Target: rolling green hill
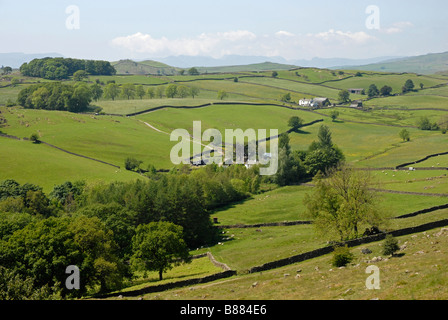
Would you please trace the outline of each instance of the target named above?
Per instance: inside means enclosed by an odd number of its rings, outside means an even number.
[[[136,62],[125,60],[113,63],[120,74],[113,76],[91,76],[84,81],[90,86],[98,79],[103,89],[108,81],[114,81],[120,86],[126,84],[140,85],[147,91],[160,89],[161,95],[129,98],[120,95],[114,100],[103,97],[91,104],[102,108],[102,112],[83,114],[5,106],[7,100],[15,100],[19,92],[31,84],[28,79],[15,74],[20,81],[14,88],[8,79],[2,78],[0,89],[0,133],[22,138],[18,140],[0,136],[0,180],[15,179],[22,184],[29,182],[42,186],[47,194],[56,185],[67,181],[86,180],[89,185],[100,182],[129,181],[148,178],[123,168],[125,159],[132,156],[143,162],[141,168],[146,169],[149,164],[165,171],[173,168],[169,153],[177,141],[170,141],[170,131],[181,128],[192,132],[193,121],[202,121],[202,131],[216,127],[221,133],[226,129],[278,129],[280,133],[289,130],[288,121],[292,116],[299,116],[305,123],[320,120],[289,134],[291,151],[306,151],[312,142],[316,141],[320,125],[324,124],[330,128],[333,142],[343,151],[347,162],[357,169],[370,170],[381,201],[381,209],[387,220],[384,225],[385,230],[394,230],[447,219],[448,209],[439,210],[404,219],[392,219],[397,216],[448,203],[447,155],[434,157],[415,166],[423,171],[393,170],[400,164],[416,161],[434,153],[448,152],[448,135],[437,131],[425,131],[417,129],[417,121],[423,116],[436,123],[448,110],[448,86],[442,76],[373,72],[367,71],[356,77],[356,71],[303,68],[268,63],[199,70],[208,73],[195,76],[178,74],[179,69],[153,61]],[[246,274],[250,268],[326,246],[328,242],[316,233],[312,224],[242,228],[229,227],[224,225],[244,225],[309,220],[303,200],[314,189],[311,183],[281,187],[263,179],[260,192],[244,200],[209,210],[209,215],[219,220],[224,241],[202,248],[192,248],[191,254],[212,253],[215,258],[238,272],[233,278],[145,296],[149,299],[242,299],[289,298],[293,299],[344,298],[432,298],[437,291],[442,299],[447,299],[448,274],[442,262],[447,257],[443,248],[448,238],[427,238],[423,235],[402,237],[399,241],[411,243],[405,256],[384,262],[384,291],[365,291],[365,257],[355,248],[356,263],[344,269],[330,269],[330,255],[261,273]],[[298,99],[325,96],[336,104],[340,90],[351,88],[366,88],[372,83],[392,86],[395,96],[368,98],[364,95],[351,95],[351,99],[364,99],[364,110],[341,105],[312,110],[298,105]],[[204,257],[189,265],[180,265],[173,269],[166,281],[177,281],[220,272]],[[177,96],[167,99],[165,89],[172,84],[200,90],[195,96]],[[156,277],[136,274],[139,278],[138,283],[129,284],[129,289],[157,285]],[[417,91],[401,94],[400,89],[407,79],[413,79]],[[404,143],[398,134],[404,127],[410,132],[411,140]],[[26,140],[35,132],[41,140],[60,149],[44,143],[34,144]],[[407,269],[421,273],[413,276],[417,284],[404,277]],[[381,243],[371,243],[373,254],[380,255]],[[284,102],[280,98],[289,93],[292,101]],[[336,110],[340,115],[334,121],[329,115]],[[294,277],[298,269],[303,269],[302,278]],[[218,91],[227,91],[227,96],[221,100]],[[272,70],[278,70],[277,78],[272,78]],[[399,266],[399,262],[407,262],[407,267]],[[423,270],[420,265],[433,269]],[[314,269],[320,266],[321,274]],[[415,254],[423,250],[425,254]]]
[[[110,63],[115,67],[116,71],[117,69],[117,74],[121,75],[125,74],[136,75],[144,75],[148,74],[161,75],[173,75],[178,74],[179,68],[172,67],[162,63],[150,60],[147,61],[137,62],[130,60],[121,60],[119,61]]]
[[[440,72],[448,72],[448,52],[444,53],[437,53],[405,58],[367,65],[350,67],[345,68],[370,71],[395,72],[406,72],[422,74],[434,74]]]
[[[244,65],[227,66],[219,67],[197,67],[198,71],[202,73],[216,73],[237,72],[256,72],[269,71],[288,70],[298,68],[297,66],[291,65],[283,64],[268,62],[263,63]]]
[[[138,62],[130,60],[121,60],[116,62],[111,63],[117,71],[118,75],[128,74],[133,75],[142,75],[146,74],[159,75],[165,75],[167,76],[179,74],[179,72],[182,68],[173,67],[157,61],[150,60]],[[195,67],[199,72],[204,74],[211,73],[224,73],[247,72],[256,72],[280,70],[288,70],[297,68],[297,66],[268,62],[263,63],[243,65],[212,67]]]

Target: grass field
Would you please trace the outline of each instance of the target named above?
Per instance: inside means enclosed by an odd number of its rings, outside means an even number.
[[[339,113],[338,121],[352,121],[369,123],[390,125],[393,126],[406,126],[417,127],[418,122],[421,117],[427,117],[432,122],[438,122],[442,116],[446,114],[446,111],[440,110],[403,110],[375,109],[366,111],[353,108],[336,108]],[[333,107],[329,109],[320,110],[318,111],[329,116],[332,111],[335,110]],[[422,132],[414,132],[418,135],[422,135]]]
[[[246,225],[275,222],[294,221],[300,220],[305,221],[312,220],[306,213],[306,208],[303,201],[306,194],[312,194],[313,188],[306,186],[287,186],[273,191],[257,195],[248,200],[221,209],[212,213],[212,216],[217,218],[221,225],[227,225],[246,224]],[[381,201],[381,211],[389,218],[391,218],[434,206],[440,205],[448,203],[448,197],[417,196],[413,195],[379,192],[378,196]],[[389,189],[390,184],[395,184],[406,183],[407,179],[387,180],[387,178],[380,179],[380,175],[385,175],[380,171],[372,173],[372,177],[380,183],[379,188],[384,189]],[[405,191],[413,191],[405,188],[402,189]],[[399,172],[406,176],[406,172]]]
[[[232,80],[211,80],[207,81],[198,81],[194,82],[194,85],[195,86],[202,90],[207,90],[216,92],[223,90],[231,94],[237,94],[252,98],[264,99],[269,100],[280,101],[283,95],[290,93],[292,101],[297,101],[303,98],[305,94],[292,92],[285,89],[277,88],[273,87],[259,86],[259,85],[242,82],[235,82]],[[179,82],[179,84],[183,84],[187,86],[192,86],[193,84],[192,82]],[[248,80],[244,77],[244,81]]]
[[[313,84],[303,83],[299,82],[273,78],[266,78],[255,77],[253,78],[245,78],[240,82],[256,84],[289,90],[303,96],[299,99],[294,101],[297,101],[303,98],[309,98],[310,96],[319,97],[325,97],[330,98],[331,102],[336,103],[338,99],[338,95],[340,90]],[[353,95],[353,99],[359,99],[363,97],[360,95]]]
[[[131,118],[74,114],[66,112],[31,110],[14,108],[2,113],[8,121],[8,127],[2,129],[5,133],[23,138],[28,137],[33,133],[38,133],[41,140],[69,151],[101,160],[120,166],[124,166],[124,161],[129,155],[143,161],[146,166],[149,162],[159,168],[171,167],[169,157],[170,151],[174,143],[169,141],[169,137],[150,129],[138,120]]]
[[[198,120],[202,121],[202,130],[214,128],[224,132],[225,128],[233,129],[240,128],[244,130],[249,128],[258,129],[278,129],[279,133],[287,131],[289,128],[287,124],[289,118],[293,116],[300,116],[306,123],[320,118],[319,116],[308,112],[278,107],[258,105],[254,106],[248,105],[229,105],[221,104],[195,109],[164,109],[138,116],[137,118],[148,122],[161,130],[170,132],[175,129],[182,128],[192,132],[193,121]],[[234,116],[238,113],[238,117]]]
[[[123,169],[119,169],[90,160],[70,155],[42,144],[34,144],[28,141],[19,141],[0,137],[0,148],[2,152],[1,160],[0,181],[12,178],[22,184],[29,182],[43,187],[44,192],[51,192],[54,186],[69,181],[87,180],[91,183],[102,181],[106,182],[121,181],[127,181],[139,178],[136,173],[132,173]]]
[[[448,97],[442,96],[435,96],[433,95],[429,96],[423,95],[419,96],[413,95],[406,95],[402,96],[397,96],[381,98],[377,98],[369,100],[364,103],[365,106],[376,107],[408,109],[439,109],[444,111],[448,110]]]
[[[180,266],[176,266],[172,269],[163,274],[164,279],[160,282],[158,272],[149,272],[146,274],[137,272],[136,277],[129,286],[121,291],[124,292],[141,289],[155,285],[159,285],[169,283],[180,279],[184,280],[203,277],[217,273],[222,272],[222,269],[213,265],[208,257],[201,257],[203,258],[193,259],[190,264],[181,264]]]
[[[143,299],[196,300],[313,300],[368,300],[372,299],[387,300],[445,300],[448,296],[448,282],[446,276],[448,272],[448,267],[445,262],[448,258],[445,248],[448,244],[448,232],[439,229],[432,231],[398,238],[399,245],[406,245],[398,257],[385,257],[382,253],[382,241],[350,249],[355,258],[350,265],[344,268],[336,268],[331,265],[332,254],[288,266],[264,272],[235,277],[227,280],[216,281],[210,284],[194,286],[190,288],[175,289],[164,292],[145,295]],[[366,288],[366,280],[371,273],[366,273],[366,268],[372,264],[379,268],[380,289],[370,290]],[[361,248],[369,247],[372,253],[367,255],[361,254]],[[372,258],[381,256],[386,260],[371,262]]]
[[[420,83],[424,84],[424,88],[426,88],[441,84],[446,83],[446,81],[433,78],[432,77],[415,75],[416,74],[368,74],[361,77],[355,77],[349,78],[339,81],[334,81],[327,84],[330,86],[341,89],[358,88],[363,88],[367,91],[371,84],[375,84],[379,90],[386,85],[392,87],[392,94],[401,93],[401,90],[405,83],[408,79],[412,80],[415,86],[415,89],[420,88]]]
[[[305,68],[278,71],[278,78],[272,78],[270,68],[249,73],[235,68],[221,74],[158,76],[135,75],[123,76],[90,76],[89,81],[143,84],[147,87],[165,86],[169,83],[198,87],[201,93],[195,98],[131,99],[119,98],[113,101],[104,98],[91,104],[102,107],[103,112],[122,116],[99,115],[0,107],[1,115],[7,121],[0,129],[4,133],[26,139],[36,132],[41,140],[71,152],[108,162],[122,169],[67,153],[45,145],[0,137],[0,180],[15,179],[21,183],[29,182],[40,185],[47,193],[56,185],[67,181],[86,180],[90,183],[133,180],[140,178],[138,174],[124,170],[124,160],[131,156],[143,161],[142,169],[151,164],[160,169],[171,169],[170,150],[178,142],[171,142],[168,134],[179,128],[192,132],[193,121],[201,121],[202,129],[216,128],[223,133],[225,129],[278,129],[279,133],[287,131],[289,117],[298,116],[306,122],[321,119],[325,121],[289,134],[291,150],[305,150],[316,140],[319,127],[324,124],[330,128],[333,141],[343,152],[348,162],[358,168],[376,168],[391,167],[421,159],[430,154],[448,151],[448,135],[442,135],[440,131],[421,131],[416,128],[416,121],[426,115],[433,123],[448,111],[448,87],[429,88],[447,82],[434,77],[409,74],[389,74],[365,72],[358,78],[353,70],[343,72]],[[445,261],[448,236],[424,238],[423,235],[402,237],[400,241],[409,244],[404,256],[381,262],[384,278],[383,290],[372,292],[365,289],[365,257],[354,247],[355,263],[347,268],[330,270],[330,255],[263,273],[244,275],[245,271],[254,266],[326,246],[328,240],[318,236],[312,224],[291,226],[222,229],[222,243],[192,251],[193,255],[210,251],[218,261],[225,263],[239,272],[239,276],[202,286],[147,295],[148,299],[332,299],[339,298],[356,299],[431,298],[437,294],[448,297]],[[433,196],[429,193],[448,194],[447,170],[381,170],[370,172],[379,183],[372,186],[383,190],[422,193],[422,195],[378,192],[380,209],[387,219],[383,229],[392,230],[448,218],[448,210],[441,210],[405,219],[391,219],[397,216],[448,203],[448,197]],[[218,218],[220,225],[253,224],[311,219],[306,214],[303,200],[313,187],[299,185],[276,188],[212,212],[211,217]],[[312,111],[294,110],[277,106],[232,104],[238,102],[277,103],[285,93],[290,93],[294,102],[305,97],[323,96],[336,101],[340,89],[365,88],[374,83],[380,88],[387,84],[397,93],[407,79],[412,79],[418,88],[421,82],[426,89],[404,95],[371,99],[363,103],[372,110],[364,111],[347,108],[336,108],[341,113],[335,122],[329,116],[333,108]],[[206,257],[176,268],[165,275],[165,283],[221,272]],[[14,87],[0,87],[0,105],[17,98],[17,93],[29,83]],[[156,284],[157,274],[139,275],[128,291]],[[448,156],[440,156],[415,165],[415,167],[448,167]],[[181,108],[166,108],[131,117],[124,115],[166,105]],[[404,127],[410,132],[411,140],[404,143],[398,134]],[[218,100],[216,93],[224,89],[229,95],[224,101]],[[380,243],[369,245],[375,255],[380,255]],[[197,108],[190,107],[217,102],[230,103]],[[301,278],[293,278],[298,268],[303,270]],[[365,99],[366,96],[351,95],[352,99]],[[426,254],[413,255],[421,250]],[[152,67],[163,67],[149,62]]]
[[[442,152],[446,152],[448,139],[448,135],[443,135],[438,132],[426,132],[427,136],[416,138],[411,138],[410,142],[396,144],[396,145],[384,150],[384,151],[375,153],[374,155],[359,162],[359,165],[369,167],[391,167],[410,162],[420,160],[431,154]]]
[[[354,73],[350,73],[344,72],[340,75],[338,71],[329,70],[327,69],[307,68],[296,68],[292,70],[283,70],[277,71],[278,75],[277,78],[285,79],[303,82],[308,83],[320,83],[324,82],[344,79],[350,77],[354,75]],[[272,72],[263,72],[255,73],[255,72],[251,74],[261,75],[260,74],[268,77],[272,76]]]

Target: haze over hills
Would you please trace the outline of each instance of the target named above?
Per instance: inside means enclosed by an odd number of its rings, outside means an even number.
[[[448,73],[448,51],[443,53],[433,53],[417,56],[404,58],[394,59],[377,63],[364,65],[350,66],[344,65],[344,68],[348,68],[358,70],[389,72],[409,72],[423,74]]]
[[[287,60],[281,57],[246,56],[230,55],[219,59],[203,56],[180,56],[155,59],[158,61],[150,60],[137,61],[129,60],[122,60],[111,63],[117,70],[117,74],[149,74],[172,75],[178,73],[179,70],[195,67],[202,73],[233,72],[265,71],[276,70],[288,70],[301,67],[330,68],[339,65],[343,69],[343,65],[371,63],[390,60],[392,57],[381,57],[369,59],[354,59],[334,58],[330,59],[322,58],[314,58],[310,60]]]
[[[246,65],[263,63],[268,61],[274,63],[291,65],[303,67],[330,68],[337,66],[354,65],[362,65],[388,61],[388,60],[402,57],[394,57],[390,56],[365,59],[329,58],[320,58],[316,57],[308,60],[306,59],[298,59],[288,60],[279,56],[270,57],[262,56],[252,56],[230,55],[223,56],[222,58],[215,58],[203,56],[172,56],[164,58],[157,58],[156,60],[172,66],[175,66],[180,68],[203,67],[216,67],[229,66]]]
[[[448,73],[448,52],[443,53],[432,53],[420,56],[406,57],[381,57],[365,59],[322,58],[287,60],[279,56],[275,57],[229,55],[219,58],[203,56],[173,56],[151,60],[135,61],[128,59],[112,62],[118,74],[150,74],[171,75],[178,74],[179,70],[195,67],[202,73],[255,71],[286,70],[301,67],[309,67],[333,69],[346,69],[385,72],[406,72],[424,74]],[[63,55],[56,53],[27,54],[23,53],[0,53],[0,66],[10,66],[17,69],[24,63],[37,58],[52,57],[63,57]]]
[[[17,52],[13,53],[0,53],[0,66],[9,66],[15,69],[20,67],[23,63],[27,63],[33,60],[34,59],[39,59],[47,57],[64,57],[64,56],[58,53],[43,53],[29,54]]]

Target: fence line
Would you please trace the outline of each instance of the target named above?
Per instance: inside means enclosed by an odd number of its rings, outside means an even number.
[[[438,221],[425,224],[414,227],[406,228],[365,237],[338,243],[338,245],[352,247],[382,240],[389,234],[395,237],[407,235],[422,232],[436,228],[448,226],[448,219]],[[249,273],[252,273],[269,270],[300,262],[321,256],[328,254],[334,251],[334,245],[321,248],[294,256],[274,261],[266,263],[262,265],[253,267],[249,269]]]

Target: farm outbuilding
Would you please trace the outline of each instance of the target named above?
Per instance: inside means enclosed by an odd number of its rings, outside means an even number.
[[[364,90],[363,88],[351,88],[347,90],[349,91],[348,92],[351,94],[362,94]]]

